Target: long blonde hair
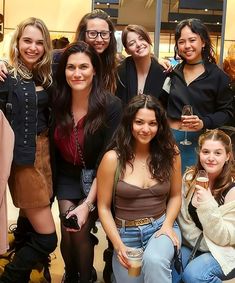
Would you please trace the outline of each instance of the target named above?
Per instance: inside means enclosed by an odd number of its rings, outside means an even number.
[[[50,35],[48,30],[44,22],[38,18],[30,17],[19,24],[16,29],[11,40],[10,45],[9,62],[11,67],[11,71],[16,79],[18,75],[24,79],[31,79],[34,77],[41,82],[43,86],[47,87],[52,83],[51,66],[51,51],[52,49]],[[44,40],[43,42],[44,50],[44,54],[40,59],[33,67],[32,73],[30,72],[20,59],[19,46],[19,40],[21,37],[25,28],[30,25],[38,28],[41,32]]]

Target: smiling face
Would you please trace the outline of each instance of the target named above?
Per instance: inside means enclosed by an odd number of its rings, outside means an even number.
[[[42,33],[38,28],[32,25],[27,25],[29,26],[26,26],[19,40],[18,45],[19,52],[20,56],[20,58],[24,63],[27,67],[27,68],[31,70],[33,68],[34,64],[38,62],[43,55],[45,51],[44,46],[44,41]]]
[[[134,58],[138,58],[148,56],[150,55],[150,44],[139,34],[135,32],[130,31],[129,33],[128,31],[126,42],[126,52]]]
[[[192,64],[202,60],[202,49],[205,45],[201,38],[198,34],[192,32],[192,30],[187,26],[185,26],[181,31],[181,35],[177,42],[177,46],[179,55],[184,58],[187,62]]]
[[[87,33],[86,32],[85,41],[85,42],[92,46],[96,51],[98,54],[102,54],[108,47],[110,42],[110,37],[106,39],[103,39],[99,33],[96,38],[93,39],[89,38]],[[89,19],[87,22],[86,30],[89,31],[105,32],[110,31],[108,23],[105,20],[97,18],[93,18],[95,19]]]
[[[79,52],[77,53],[71,54],[68,58],[66,66],[65,73],[66,80],[69,86],[71,87],[72,91],[89,93],[92,87],[92,82],[94,74],[95,76],[95,71],[91,62],[90,58],[87,54]]]
[[[199,156],[202,167],[206,170],[209,176],[217,177],[221,172],[225,163],[225,162],[229,160],[230,155],[226,153],[226,150],[222,142],[210,139],[204,142],[199,153]]]
[[[136,143],[143,144],[149,144],[150,142],[155,136],[158,130],[158,124],[156,118],[156,116],[154,110],[152,110],[145,108],[143,108],[138,110],[135,116],[133,123],[132,129],[132,133],[136,141]]]

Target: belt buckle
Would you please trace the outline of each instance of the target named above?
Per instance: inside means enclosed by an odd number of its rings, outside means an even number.
[[[145,225],[150,223],[149,219],[147,218],[142,218],[144,219],[140,219],[134,220],[134,222],[136,226],[140,226]]]

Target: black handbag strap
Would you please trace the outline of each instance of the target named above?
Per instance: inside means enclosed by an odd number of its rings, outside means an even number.
[[[74,117],[73,113],[71,113],[72,117],[73,124],[73,128],[75,137],[76,149],[79,154],[80,159],[82,163],[82,165],[84,168],[85,170],[86,168],[86,166],[82,151],[81,147],[79,143],[78,136],[78,131],[77,126],[76,126]]]
[[[198,249],[200,245],[201,241],[203,237],[203,233],[201,233],[198,238],[194,247],[191,253],[187,263],[186,265],[191,261],[193,260]]]

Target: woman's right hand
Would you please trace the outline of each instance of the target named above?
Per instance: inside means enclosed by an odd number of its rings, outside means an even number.
[[[127,253],[128,247],[123,244],[121,246],[116,249],[115,248],[117,255],[117,257],[120,263],[124,268],[128,269],[130,266],[128,260]]]
[[[6,63],[4,61],[0,60],[0,81],[4,82],[6,78],[6,75],[8,72],[6,65]]]

